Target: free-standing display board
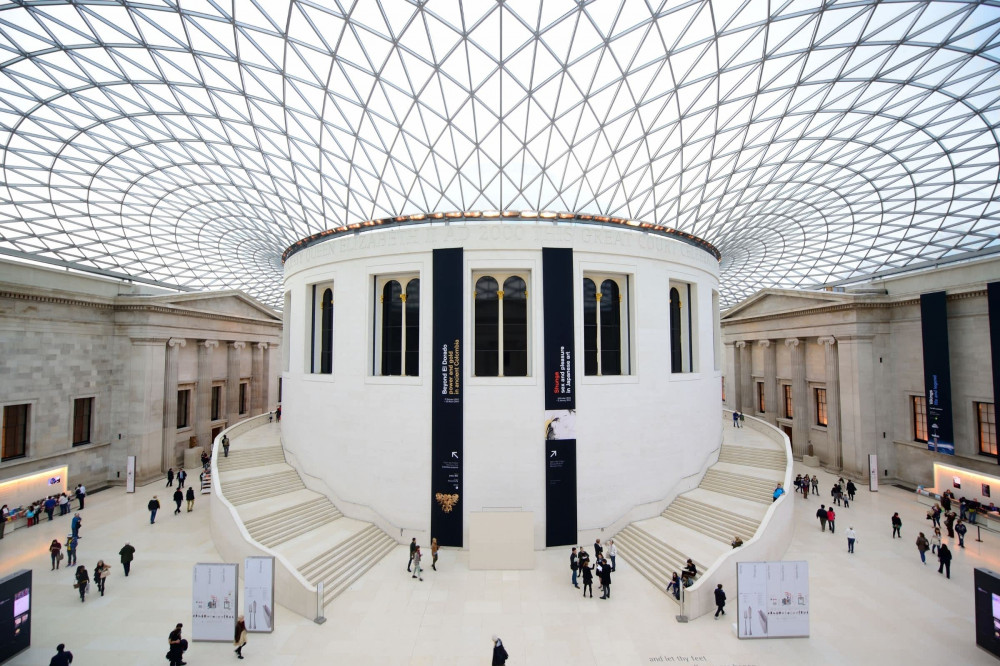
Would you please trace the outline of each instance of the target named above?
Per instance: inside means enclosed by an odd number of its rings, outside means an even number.
[[[193,579],[192,641],[225,641],[229,642],[233,641],[238,603],[238,564],[218,563],[199,563],[194,566]]]
[[[244,571],[244,615],[247,631],[255,633],[268,633],[273,631],[274,596],[274,556],[255,556],[245,558]]]
[[[0,662],[4,662],[31,646],[30,645],[32,571],[22,570],[0,580]]]
[[[737,602],[738,638],[809,637],[809,596],[808,563],[804,561],[779,561],[775,562],[741,562],[737,564]]]

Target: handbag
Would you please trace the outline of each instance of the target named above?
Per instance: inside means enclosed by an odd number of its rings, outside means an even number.
[[[58,552],[57,559],[58,561],[62,561],[64,558],[64,556],[61,550]]]

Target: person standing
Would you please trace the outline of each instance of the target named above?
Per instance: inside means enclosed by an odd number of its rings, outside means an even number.
[[[935,528],[931,538],[931,550],[932,554],[936,553],[942,544],[942,535],[940,529]]]
[[[413,562],[414,554],[417,548],[416,538],[415,537],[411,539],[411,543],[409,546],[409,559],[407,567],[407,571],[410,572],[411,570],[411,566]]]
[[[950,579],[950,564],[952,559],[952,555],[946,544],[942,544],[938,550],[939,568],[938,573],[944,573],[943,568],[947,573],[947,578]]]
[[[740,428],[744,427],[745,418],[745,414],[741,411],[739,414],[739,426]]]
[[[75,586],[78,590],[80,596],[81,602],[85,602],[85,596],[87,589],[89,578],[85,565],[79,565],[76,570],[75,576],[76,582]]]
[[[570,560],[570,566],[572,574],[571,581],[573,586],[579,589],[579,586],[577,581],[578,577],[578,563],[577,548],[573,547],[571,551]]]
[[[592,588],[593,578],[593,569],[589,564],[589,559],[587,560],[581,560],[579,566],[582,572],[583,592],[583,596],[586,597],[588,589],[590,590],[590,597],[593,598],[593,592]]]
[[[154,495],[147,505],[147,508],[150,512],[150,524],[154,524],[155,520],[156,514],[160,507],[160,504],[156,495]]]
[[[65,645],[61,643],[57,646],[57,654],[51,658],[49,666],[69,666],[73,660],[73,654],[70,652],[65,650]]]
[[[65,493],[61,493],[58,499],[58,503],[60,511],[60,516],[68,514],[70,509],[70,503],[68,498]]]
[[[178,623],[173,631],[169,634],[168,639],[169,650],[167,656],[171,666],[181,666],[187,662],[183,662],[183,654],[187,648],[187,641],[182,638],[182,623]]]
[[[594,554],[595,561],[600,561],[603,556],[603,547],[600,542],[600,538],[596,538],[594,546],[595,556]]]
[[[495,635],[492,637],[493,645],[492,666],[504,666],[509,655],[505,649],[500,638]]]
[[[813,494],[818,495],[819,493],[819,481],[817,476],[814,474],[811,480],[812,490]]]
[[[275,412],[276,416],[276,421],[280,423],[281,422],[282,410],[282,406],[278,405]]]
[[[431,546],[432,562],[432,569],[436,572],[436,563],[438,559],[438,554],[439,546],[436,538],[432,538]]]
[[[816,515],[820,522],[821,526],[821,531],[825,532],[828,515],[825,505],[821,504],[821,507],[817,510]]]
[[[923,532],[920,532],[918,537],[915,543],[920,555],[922,563],[926,564],[926,553],[930,548],[930,544]]]
[[[721,583],[720,583],[714,591],[715,601],[717,608],[714,618],[717,619],[720,614],[725,615],[724,607],[726,602],[726,594]]]
[[[66,546],[67,562],[67,566],[75,565],[77,560],[77,552],[78,538],[70,534],[67,538]]]
[[[891,519],[892,529],[892,538],[901,538],[901,530],[902,522],[898,512],[893,514]]]
[[[227,434],[224,434],[221,442],[223,447],[224,453],[224,457],[228,457],[230,445],[229,439]]]
[[[51,570],[55,570],[59,568],[59,564],[62,557],[62,546],[58,539],[53,539],[50,545],[49,549],[52,565]]]
[[[420,548],[421,547],[417,546],[414,552],[413,559],[413,573],[412,578],[418,578],[422,583],[422,578],[421,555]]]
[[[135,549],[127,542],[119,552],[121,562],[124,569],[125,576],[128,577],[130,570],[131,563],[134,557]]]
[[[955,538],[954,527],[957,515],[954,511],[948,511],[945,515],[945,525],[947,529],[949,538]]]
[[[53,519],[54,512],[57,502],[54,496],[50,496],[45,500],[44,507],[45,511],[48,517],[48,521],[52,521]]]
[[[79,534],[80,528],[82,524],[82,519],[78,513],[76,513],[71,521],[71,531],[74,538],[79,538]]]
[[[955,531],[958,537],[959,541],[959,546],[964,549],[964,539],[967,532],[967,526],[963,521],[959,520],[955,527]]]
[[[93,580],[102,597],[104,596],[106,579],[109,574],[111,567],[102,560],[99,560],[93,572]]]
[[[835,520],[836,516],[832,505],[827,511],[827,521],[832,535],[835,531]]]
[[[182,467],[177,474],[178,485],[178,489],[182,489],[184,486],[187,477],[187,473]]]
[[[854,484],[852,480],[848,480],[846,484],[846,490],[850,501],[854,501],[857,488],[855,484]]]
[[[235,628],[234,644],[236,647],[234,651],[239,659],[243,659],[242,650],[247,642],[247,631],[243,615],[239,615]]]
[[[602,559],[602,565],[600,577],[603,594],[602,599],[610,599],[610,594],[611,576],[612,570],[606,559]]]
[[[776,502],[785,492],[782,486],[782,483],[778,483],[773,493],[772,498],[773,496],[772,502]]]
[[[939,504],[935,504],[931,511],[932,526],[940,528],[941,524],[941,520],[942,510]]]
[[[173,495],[173,501],[175,502],[176,508],[174,514],[176,515],[181,512],[181,505],[184,499],[184,494],[179,486],[175,491]]]
[[[8,505],[4,504],[0,508],[0,540],[4,537],[5,526],[8,519],[9,513]]]
[[[172,487],[174,479],[174,472],[172,467],[168,469],[167,476],[167,480],[166,487]]]
[[[611,562],[611,571],[614,572],[616,571],[616,563],[617,549],[612,539],[608,541],[608,554],[610,558]]]
[[[82,484],[78,484],[74,490],[74,494],[77,499],[79,503],[78,510],[83,510],[84,508],[86,493],[86,489]]]
[[[738,427],[738,421],[739,417],[738,412],[734,410],[732,414],[732,419],[733,423],[732,424],[734,428]]]
[[[194,504],[195,498],[194,488],[189,486],[186,492],[187,512],[192,512]]]
[[[848,552],[852,554],[854,553],[854,546],[857,539],[857,536],[853,526],[849,526],[846,534],[848,545]]]

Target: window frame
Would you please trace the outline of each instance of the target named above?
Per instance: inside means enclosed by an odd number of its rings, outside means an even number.
[[[981,455],[997,458],[998,452],[996,430],[995,403],[982,401],[973,402],[977,428],[977,439],[978,447],[977,452]],[[992,441],[992,447],[987,442],[987,448],[993,450],[984,450],[984,434],[987,434]],[[988,416],[993,418],[983,421],[984,412],[988,412]],[[984,426],[986,427],[986,433],[984,433]]]
[[[249,380],[245,381],[242,378],[239,382],[238,411],[239,416],[249,413],[249,398],[250,384]]]
[[[828,427],[828,412],[827,391],[826,387],[813,387],[814,397],[814,402],[816,413],[815,425],[823,427]],[[819,399],[822,395],[822,400]]]
[[[95,409],[96,405],[96,397],[92,395],[86,395],[72,398],[72,405],[70,427],[70,442],[73,447],[86,445],[93,442]],[[86,431],[85,436],[81,439],[78,438],[77,428],[79,419],[78,412],[78,407],[81,401],[88,401]]]
[[[632,298],[634,276],[629,273],[621,273],[587,269],[583,271],[579,283],[581,296],[580,317],[583,331],[582,360],[584,377],[627,377],[635,375],[633,352]],[[619,349],[618,354],[619,372],[609,374],[605,372],[605,361],[610,351],[603,344],[604,329],[608,327],[604,322],[602,302],[604,285],[608,281],[612,281],[618,290],[619,304],[617,315]],[[587,315],[588,301],[586,284],[588,280],[595,285],[595,349],[591,350],[587,349]],[[588,371],[589,357],[596,353],[594,361],[595,372]]]
[[[792,386],[789,384],[782,384],[781,383],[784,409],[784,418],[794,420],[794,407]]]
[[[670,354],[670,374],[692,374],[700,372],[698,356],[698,341],[695,334],[698,324],[697,298],[698,294],[697,284],[682,279],[671,279],[668,283],[668,347]],[[675,331],[674,310],[674,290],[678,294],[677,315],[680,329]],[[679,367],[674,361],[675,355],[679,355]],[[675,338],[679,345],[679,349],[675,350]]]
[[[470,288],[471,310],[470,323],[472,338],[472,351],[471,376],[476,379],[498,379],[511,378],[522,379],[531,377],[533,369],[532,358],[533,347],[532,342],[532,272],[530,268],[477,268],[471,272]],[[480,326],[478,317],[480,312],[479,285],[481,281],[488,278],[494,280],[497,286],[495,333],[496,339],[496,348],[488,351],[496,354],[496,374],[480,374],[479,360],[480,354],[479,348],[480,338],[477,332]],[[508,309],[503,303],[513,300],[507,296],[509,282],[514,279],[520,279],[524,284],[523,296],[524,316],[524,374],[510,372],[511,368],[505,369],[507,356],[522,351],[509,348],[505,343],[517,323],[507,318]]]
[[[176,431],[184,430],[192,428],[190,413],[191,399],[194,388],[190,386],[186,386],[177,388]],[[186,394],[183,402],[184,410],[181,409],[182,405],[181,393]]]
[[[371,376],[382,378],[418,378],[420,374],[420,340],[423,328],[422,323],[423,280],[420,271],[408,271],[399,273],[372,274],[372,298]],[[387,371],[385,315],[387,308],[385,301],[385,289],[394,282],[398,284],[400,301],[398,351],[392,350],[393,355],[398,354],[399,372]],[[416,282],[416,308],[412,304],[412,293],[409,288]],[[415,343],[413,337],[414,329],[416,333]]]
[[[756,395],[756,406],[758,415],[766,413],[766,396],[765,381],[755,381]]]
[[[927,421],[926,396],[922,394],[915,394],[910,396],[910,422],[913,441],[925,444],[929,441],[929,433]],[[922,426],[921,424],[919,418],[922,417]],[[921,439],[921,433],[924,435]]]
[[[307,285],[308,319],[309,324],[306,345],[307,353],[304,373],[315,376],[332,376],[336,333],[335,329],[336,299],[335,280],[327,279]],[[328,289],[330,293],[328,316],[326,306],[326,293]]]
[[[213,422],[224,420],[223,415],[223,408],[225,404],[224,399],[224,383],[214,383],[210,388],[210,421]]]
[[[0,454],[0,462],[27,458],[31,440],[33,406],[32,402],[4,404],[0,414]],[[10,433],[13,426],[9,423],[11,416],[11,411],[16,408],[24,408],[24,414],[21,425],[19,438],[16,432]],[[20,439],[20,451],[8,455],[8,437]],[[13,443],[17,445],[18,441]]]

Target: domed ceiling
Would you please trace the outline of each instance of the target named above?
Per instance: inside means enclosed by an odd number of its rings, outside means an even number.
[[[281,253],[301,237],[360,221],[419,213],[480,210],[524,210],[598,214],[666,225],[702,237],[720,249],[724,303],[730,304],[764,287],[810,287],[881,272],[992,253],[1000,249],[998,125],[1000,121],[1000,6],[993,1],[676,0],[529,0],[185,1],[141,1],[0,4],[0,254],[188,289],[239,288],[271,305],[280,305]]]

